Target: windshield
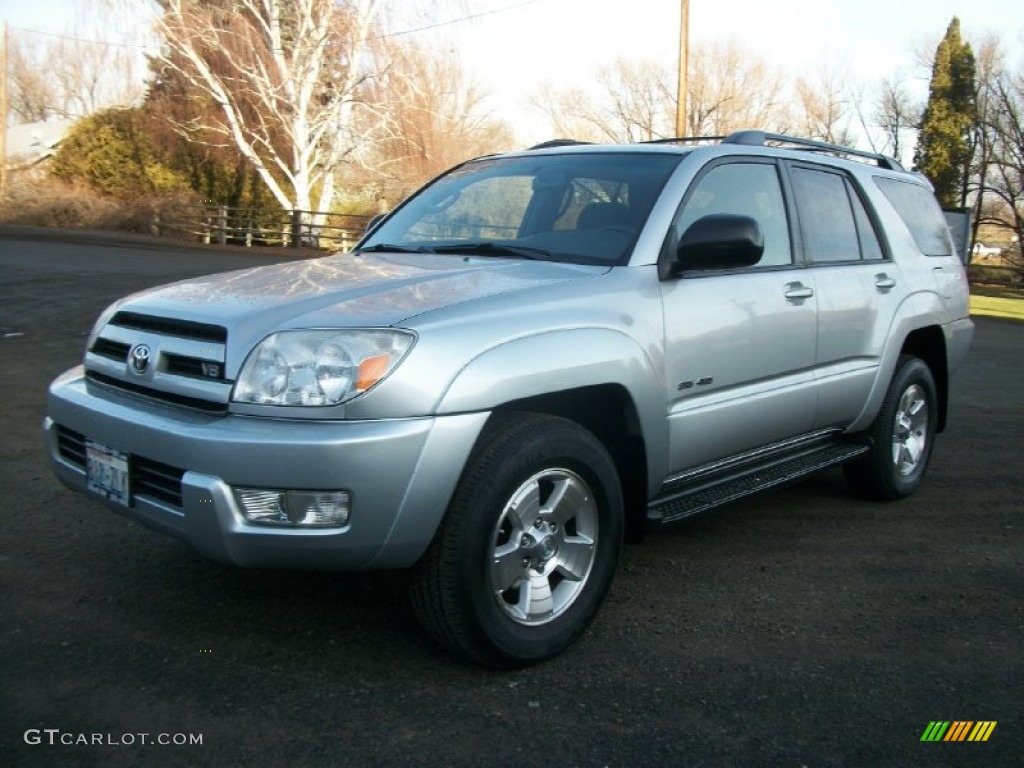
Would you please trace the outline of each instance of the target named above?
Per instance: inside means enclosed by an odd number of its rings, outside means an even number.
[[[360,245],[359,250],[385,250],[443,252],[514,258],[529,258],[604,265],[625,263],[665,182],[682,158],[678,154],[588,153],[487,158],[461,165],[425,188],[401,207]]]

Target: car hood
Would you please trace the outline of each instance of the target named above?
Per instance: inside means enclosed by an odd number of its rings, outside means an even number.
[[[381,253],[360,255],[343,254],[197,278],[146,291],[130,297],[119,309],[133,312],[224,325],[236,342],[253,344],[273,330],[315,327],[384,327],[402,324],[419,315],[442,308],[499,294],[538,288],[544,285],[604,274],[608,268],[547,262],[442,255]]]

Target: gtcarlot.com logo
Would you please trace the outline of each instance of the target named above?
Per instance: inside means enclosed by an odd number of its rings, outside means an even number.
[[[23,735],[24,743],[33,746],[104,746],[121,747],[144,746],[197,746],[203,744],[203,734],[181,733],[92,733],[65,731],[53,728],[27,729]]]

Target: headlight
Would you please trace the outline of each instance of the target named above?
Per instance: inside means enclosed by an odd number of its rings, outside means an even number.
[[[295,330],[272,334],[259,343],[246,359],[236,383],[232,397],[233,402],[291,406],[326,406],[339,404],[370,389],[394,369],[412,346],[415,337],[409,332],[389,330]]]

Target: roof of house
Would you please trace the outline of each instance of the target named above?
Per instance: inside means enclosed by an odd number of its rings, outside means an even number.
[[[11,126],[7,131],[6,146],[8,166],[20,166],[33,164],[53,154],[57,146],[75,122],[71,120],[56,120],[30,123]]]

